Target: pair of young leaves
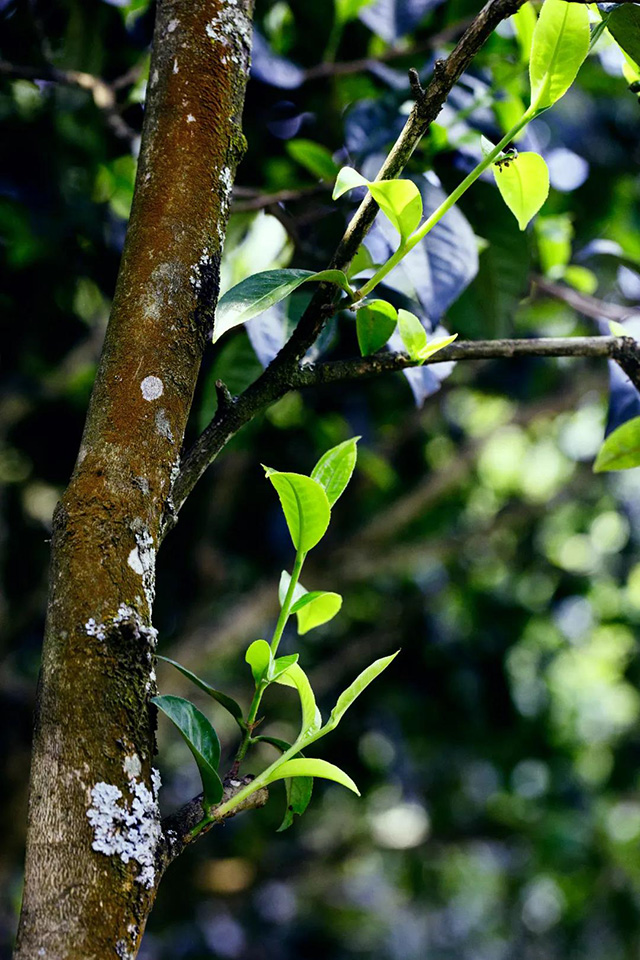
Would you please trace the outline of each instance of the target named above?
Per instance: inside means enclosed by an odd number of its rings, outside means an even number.
[[[349,706],[365,688],[392,660],[396,654],[377,661],[361,673],[339,698],[327,722],[323,725],[308,678],[298,663],[298,654],[276,657],[266,640],[256,640],[249,646],[246,655],[257,689],[273,682],[296,689],[301,703],[302,719],[299,735],[293,745],[269,736],[256,736],[255,741],[270,743],[287,756],[273,764],[255,780],[256,788],[282,779],[286,781],[287,807],[281,830],[291,825],[294,814],[301,814],[309,803],[313,777],[331,779],[358,793],[355,783],[343,770],[325,761],[300,755],[303,749],[335,728]],[[266,469],[267,475],[278,493],[292,541],[300,557],[319,542],[328,526],[332,507],[344,491],[355,468],[357,437],[328,450],[320,459],[309,476]],[[174,723],[189,747],[198,766],[203,784],[203,807],[206,814],[223,799],[223,785],[218,770],[220,759],[220,742],[208,718],[189,701],[173,696],[158,696],[152,700]],[[290,611],[298,617],[298,633],[303,633],[331,619],[340,609],[342,598],[336,593],[320,591],[310,593],[298,584]],[[245,736],[248,728],[242,709],[238,703],[174,661],[168,661],[231,714]],[[280,600],[283,604],[292,578],[284,570],[280,585]]]

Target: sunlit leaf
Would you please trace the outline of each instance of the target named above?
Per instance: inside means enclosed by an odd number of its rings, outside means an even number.
[[[191,681],[215,700],[229,712],[244,731],[243,711],[239,704],[230,697],[214,688],[195,674],[177,662],[166,657],[158,655],[156,658],[172,665]]]
[[[356,319],[357,336],[361,354],[365,356],[373,354],[387,343],[397,324],[397,311],[391,304],[383,300],[378,299],[367,302],[357,310]]]
[[[399,652],[397,650],[394,654],[377,660],[359,674],[349,687],[340,695],[326,725],[326,730],[335,728],[342,718],[347,710],[370,683],[392,662]]]
[[[266,784],[282,779],[293,777],[318,777],[334,781],[348,788],[359,796],[360,792],[352,779],[338,767],[326,761],[313,758],[300,758],[287,761],[275,769],[272,775],[266,780]]]
[[[531,107],[535,110],[545,109],[559,100],[567,91],[573,82],[589,50],[590,35],[588,10],[585,4],[563,0],[545,0],[534,30],[529,66],[531,90]]]
[[[369,182],[352,167],[346,166],[341,168],[337,175],[332,195],[333,200],[338,198],[348,191],[357,187],[368,186]]]
[[[297,689],[300,698],[302,714],[301,734],[317,732],[321,725],[321,718],[309,680],[297,662],[284,673],[277,678],[277,683]]]
[[[207,808],[220,802],[223,792],[223,784],[217,772],[220,759],[220,745],[216,732],[207,718],[190,702],[182,698],[174,696],[157,696],[151,700],[175,725],[192,752],[200,773],[203,785],[203,806]]]
[[[640,417],[634,417],[615,429],[605,440],[598,454],[593,468],[595,473],[628,469],[640,466]]]
[[[265,676],[268,669],[271,663],[272,657],[270,646],[263,638],[252,642],[247,650],[245,657],[246,662],[250,665],[256,685],[258,685]]]
[[[276,658],[272,661],[268,670],[267,677],[270,681],[276,681],[280,675],[287,671],[293,664],[297,663],[300,654],[295,653],[295,654],[286,655]]]
[[[547,198],[549,191],[549,173],[545,160],[539,155],[532,152],[518,153],[516,158],[493,165],[492,169],[497,186],[505,202],[518,221],[520,229],[524,230],[532,218],[539,210]]]
[[[537,14],[535,8],[529,0],[527,0],[512,17],[511,21],[513,25],[520,50],[522,63],[527,63],[530,57],[534,33],[537,21]]]
[[[286,597],[291,579],[291,577],[287,571],[283,570],[280,579],[278,592],[280,605],[282,606]],[[298,580],[295,586],[292,599],[294,603],[308,592]]]
[[[426,331],[418,318],[412,313],[401,308],[398,312],[398,328],[400,335],[409,355],[413,359],[419,359],[423,350],[427,348],[427,335]]]
[[[416,229],[421,221],[423,209],[422,198],[417,186],[413,181],[406,179],[376,181],[369,184],[369,191],[378,204],[380,208],[400,234],[402,241],[406,240]]]
[[[261,272],[247,278],[226,292],[220,299],[217,306],[213,337],[214,343],[227,331],[250,320],[287,297],[305,282],[312,281],[334,283],[350,294],[350,288],[345,274],[338,270],[328,270],[317,272],[288,268]]]
[[[329,504],[332,507],[344,491],[350,480],[355,467],[357,456],[357,441],[361,438],[355,437],[343,442],[326,451],[316,464],[311,473],[311,478],[322,486],[325,491]]]
[[[299,551],[306,552],[316,545],[322,538],[329,524],[331,513],[330,505],[323,487],[313,479],[300,474],[279,472],[265,467],[266,475],[278,493],[294,547]]]
[[[318,591],[307,593],[293,605],[291,612],[296,614],[298,622],[298,633],[302,635],[315,628],[331,620],[340,611],[342,604],[342,598],[339,594],[332,592]]]

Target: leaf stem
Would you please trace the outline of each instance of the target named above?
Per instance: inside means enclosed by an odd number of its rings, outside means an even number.
[[[498,144],[466,177],[425,221],[396,251],[358,292],[357,299],[361,299],[369,294],[384,278],[436,225],[455,204],[466,191],[499,156],[502,151],[536,115],[530,108]]]
[[[280,612],[271,643],[271,649],[274,656],[275,656],[285,627],[289,617],[295,591],[306,555],[307,553],[299,550],[296,554],[295,560],[289,584]]]

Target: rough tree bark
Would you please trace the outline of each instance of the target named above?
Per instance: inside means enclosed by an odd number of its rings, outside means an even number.
[[[151,623],[155,558],[161,516],[168,505],[203,349],[211,328],[218,287],[219,263],[235,169],[244,149],[240,123],[249,63],[253,0],[159,0],[140,158],[132,214],[106,340],[74,475],[55,514],[51,582],[32,765],[24,897],[15,960],[85,960],[135,957],[167,854],[157,803],[157,778],[151,765],[155,749],[154,723],[148,703],[155,679],[152,667],[155,633]]]

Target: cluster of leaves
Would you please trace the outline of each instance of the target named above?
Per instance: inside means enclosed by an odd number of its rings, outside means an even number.
[[[335,729],[347,710],[364,689],[391,663],[396,654],[379,659],[361,672],[339,697],[328,719],[323,723],[309,679],[298,662],[299,653],[277,656],[278,646],[289,617],[295,613],[300,636],[330,620],[340,611],[342,599],[339,594],[327,591],[307,591],[298,580],[307,553],[321,541],[329,525],[332,508],[349,483],[356,463],[358,437],[332,447],[319,460],[309,476],[265,468],[265,473],[277,492],[296,555],[292,574],[282,571],[279,592],[281,611],[270,645],[264,638],[253,641],[247,649],[245,658],[251,669],[255,686],[253,699],[246,716],[238,703],[174,661],[170,662],[231,714],[241,730],[242,738],[235,764],[236,772],[250,745],[269,743],[281,752],[281,757],[227,802],[222,803],[224,786],[218,771],[221,752],[219,738],[207,717],[191,701],[171,695],[156,696],[152,701],[176,726],[193,754],[202,778],[205,821],[222,817],[255,791],[277,780],[285,780],[287,797],[285,816],[280,830],[292,825],[294,814],[301,815],[309,804],[314,776],[332,780],[360,794],[353,780],[337,766],[320,759],[303,756],[303,750]],[[254,730],[261,721],[257,716],[263,693],[273,683],[295,688],[298,692],[302,715],[299,733],[292,744],[267,735],[254,736]]]

